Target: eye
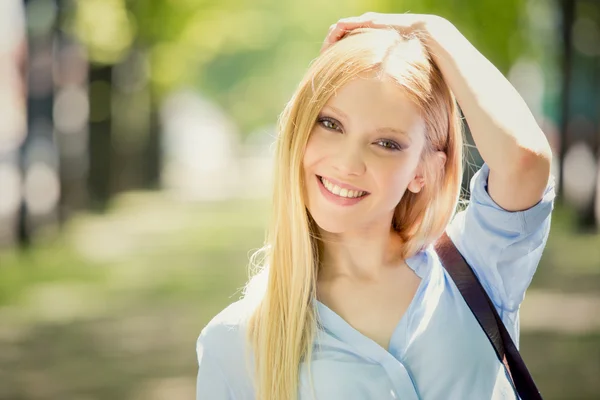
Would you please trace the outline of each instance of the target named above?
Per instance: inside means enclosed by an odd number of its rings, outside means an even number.
[[[386,139],[381,139],[376,141],[377,144],[381,147],[385,149],[394,151],[398,151],[404,149],[399,144],[394,141]]]
[[[317,121],[320,125],[329,130],[341,131],[341,127],[339,123],[339,122],[334,119],[327,117],[320,117]]]

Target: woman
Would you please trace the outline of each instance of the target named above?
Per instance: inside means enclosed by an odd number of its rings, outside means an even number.
[[[551,152],[549,144],[520,96],[499,71],[468,42],[449,21],[432,15],[386,15],[372,13],[340,21],[331,28],[320,55],[312,65],[281,117],[276,158],[272,221],[261,256],[260,271],[249,283],[243,299],[229,306],[210,322],[198,338],[198,399],[483,399],[516,399],[505,368],[434,252],[432,244],[445,230],[476,273],[516,343],[519,335],[519,307],[538,263],[549,232],[554,193],[550,174]],[[456,101],[460,105],[485,164],[471,180],[471,201],[465,210],[455,215],[462,175],[462,143],[461,120]]]

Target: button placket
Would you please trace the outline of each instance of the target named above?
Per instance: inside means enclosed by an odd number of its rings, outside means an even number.
[[[405,366],[399,361],[395,359],[387,361],[382,365],[386,371],[393,387],[391,394],[391,398],[396,398],[404,400],[420,400],[413,381]]]

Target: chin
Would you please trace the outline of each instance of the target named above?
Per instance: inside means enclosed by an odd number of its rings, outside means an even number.
[[[337,234],[347,232],[351,230],[356,228],[356,222],[351,222],[346,218],[335,217],[331,215],[321,215],[318,212],[314,214],[312,212],[311,215],[317,226],[322,230],[329,233],[333,233]]]

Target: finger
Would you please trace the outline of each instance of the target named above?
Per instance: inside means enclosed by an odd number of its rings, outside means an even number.
[[[343,37],[347,32],[346,30],[336,27],[330,31],[324,41],[322,46],[321,51],[322,52],[327,48],[343,38]]]
[[[341,19],[338,21],[332,33],[336,35],[336,37],[340,37],[352,30],[362,27],[367,27],[373,24],[372,19],[364,16],[358,17],[353,17]]]
[[[341,39],[349,32],[355,29],[362,27],[369,27],[370,25],[369,21],[365,21],[359,17],[349,18],[338,21],[329,32],[324,42],[323,49],[333,44]]]
[[[335,25],[337,29],[343,28],[344,29],[351,30],[370,23],[373,19],[368,15],[363,15],[361,16],[350,17],[339,19]]]
[[[396,15],[396,21],[387,21],[386,15],[380,15],[376,13],[370,12],[357,17],[350,17],[341,19],[335,24],[331,26],[322,46],[321,51],[322,52],[331,45],[340,40],[349,32],[355,29],[362,28],[387,28],[394,25],[389,22],[399,22],[399,19]]]
[[[320,52],[322,53],[329,45],[330,37],[331,33],[335,28],[336,24],[332,24],[329,28],[322,45]]]

